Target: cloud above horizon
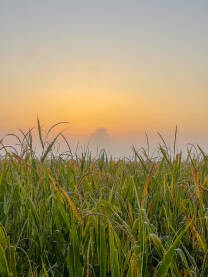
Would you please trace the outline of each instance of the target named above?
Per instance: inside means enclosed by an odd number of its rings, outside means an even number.
[[[110,137],[108,133],[107,128],[103,127],[100,127],[96,129],[95,132],[94,132],[90,135],[90,139],[89,140],[92,145],[97,145],[99,147],[106,148],[110,146]]]

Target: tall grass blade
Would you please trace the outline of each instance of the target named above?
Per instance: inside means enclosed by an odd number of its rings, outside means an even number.
[[[155,274],[153,275],[156,277],[163,277],[167,276],[169,268],[171,264],[173,257],[175,254],[176,247],[177,247],[181,240],[183,236],[187,231],[189,228],[191,224],[191,221],[186,227],[178,236],[173,243],[169,248],[165,254],[161,263],[159,264],[158,269],[157,269]]]
[[[41,128],[39,118],[37,117],[38,128],[39,138],[41,143],[42,149],[43,151],[44,149],[44,145],[43,141]]]

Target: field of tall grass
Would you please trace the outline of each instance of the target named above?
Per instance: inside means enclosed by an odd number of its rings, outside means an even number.
[[[13,134],[9,135],[16,138],[21,149],[18,153],[14,146],[8,147],[1,141],[1,150],[3,154],[0,161],[0,276],[52,276],[56,277],[63,276],[79,277],[84,276],[144,277],[153,276],[193,276],[204,277],[208,275],[208,157],[199,146],[187,149],[187,155],[182,160],[182,153],[170,153],[164,144],[158,146],[158,159],[153,159],[144,149],[139,152],[133,149],[132,159],[122,159],[114,160],[102,152],[98,158],[92,158],[88,152],[80,156],[74,156],[71,152],[68,157],[53,155],[53,146],[60,134],[47,144],[47,133],[44,137],[38,120],[39,137],[42,148],[42,154],[38,159],[33,150],[32,132],[22,133],[22,138]]]

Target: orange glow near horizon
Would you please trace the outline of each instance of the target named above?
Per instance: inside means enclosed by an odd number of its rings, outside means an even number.
[[[105,127],[112,133],[144,132],[148,129],[153,129],[158,130],[172,128],[177,124],[182,125],[186,131],[192,131],[193,127],[195,130],[206,127],[206,118],[202,117],[206,110],[205,104],[197,107],[194,102],[195,99],[189,99],[189,105],[185,105],[181,100],[180,95],[174,95],[174,97],[170,97],[160,92],[161,97],[158,97],[159,93],[151,94],[151,90],[141,94],[129,93],[114,90],[110,87],[108,89],[100,89],[98,84],[99,93],[95,90],[87,91],[79,87],[76,91],[76,87],[73,88],[73,93],[66,91],[45,91],[36,96],[24,93],[22,97],[14,97],[13,101],[8,100],[7,105],[3,106],[0,112],[2,119],[0,129],[7,130],[17,128],[27,128],[35,126],[37,114],[46,127],[58,121],[69,121],[70,123],[67,129],[74,134],[90,133],[99,127]]]

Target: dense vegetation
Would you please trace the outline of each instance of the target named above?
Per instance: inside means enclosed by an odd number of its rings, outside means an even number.
[[[2,146],[5,152],[0,162],[0,276],[70,276],[74,277],[85,276],[145,276],[208,276],[208,158],[199,146],[194,150],[195,154],[188,150],[186,159],[182,160],[182,153],[171,155],[165,147],[159,146],[160,157],[156,159],[150,158],[144,150],[140,154],[134,150],[134,157],[130,160],[121,159],[116,161],[102,153],[98,159],[92,159],[89,154],[84,154],[80,157],[73,157],[65,159],[61,156],[55,157],[51,154],[55,140],[50,144],[43,140],[39,122],[38,123],[40,140],[43,150],[42,156],[38,159],[33,152],[31,131],[23,135],[23,141],[17,137],[22,149],[20,153],[16,153],[15,149]]]

